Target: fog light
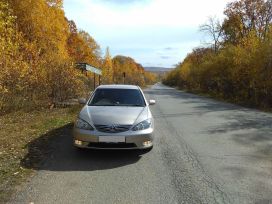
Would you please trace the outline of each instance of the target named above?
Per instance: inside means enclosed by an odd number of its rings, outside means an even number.
[[[152,142],[150,141],[145,141],[144,143],[143,141],[143,146],[151,146]]]
[[[76,140],[73,142],[77,145],[82,145],[82,141],[78,140]]]

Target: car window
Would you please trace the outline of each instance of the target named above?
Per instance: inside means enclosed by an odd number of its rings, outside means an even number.
[[[92,99],[88,105],[93,106],[136,106],[142,107],[146,105],[144,99],[144,98],[140,90],[136,89],[101,89],[101,88],[96,90]]]

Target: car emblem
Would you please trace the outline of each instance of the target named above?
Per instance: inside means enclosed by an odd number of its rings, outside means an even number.
[[[111,125],[110,130],[111,128],[111,132],[112,131],[116,130],[116,126],[115,125]]]

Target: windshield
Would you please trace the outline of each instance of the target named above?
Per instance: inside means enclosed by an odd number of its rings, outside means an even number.
[[[93,106],[130,106],[143,107],[145,106],[145,102],[142,94],[140,90],[136,89],[97,89],[95,92],[94,96],[88,105]]]

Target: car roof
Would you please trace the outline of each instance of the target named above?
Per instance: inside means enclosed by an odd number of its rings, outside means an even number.
[[[111,85],[101,85],[96,88],[98,89],[102,88],[109,89],[139,89],[139,87],[135,85],[125,85],[117,84],[113,84]]]

